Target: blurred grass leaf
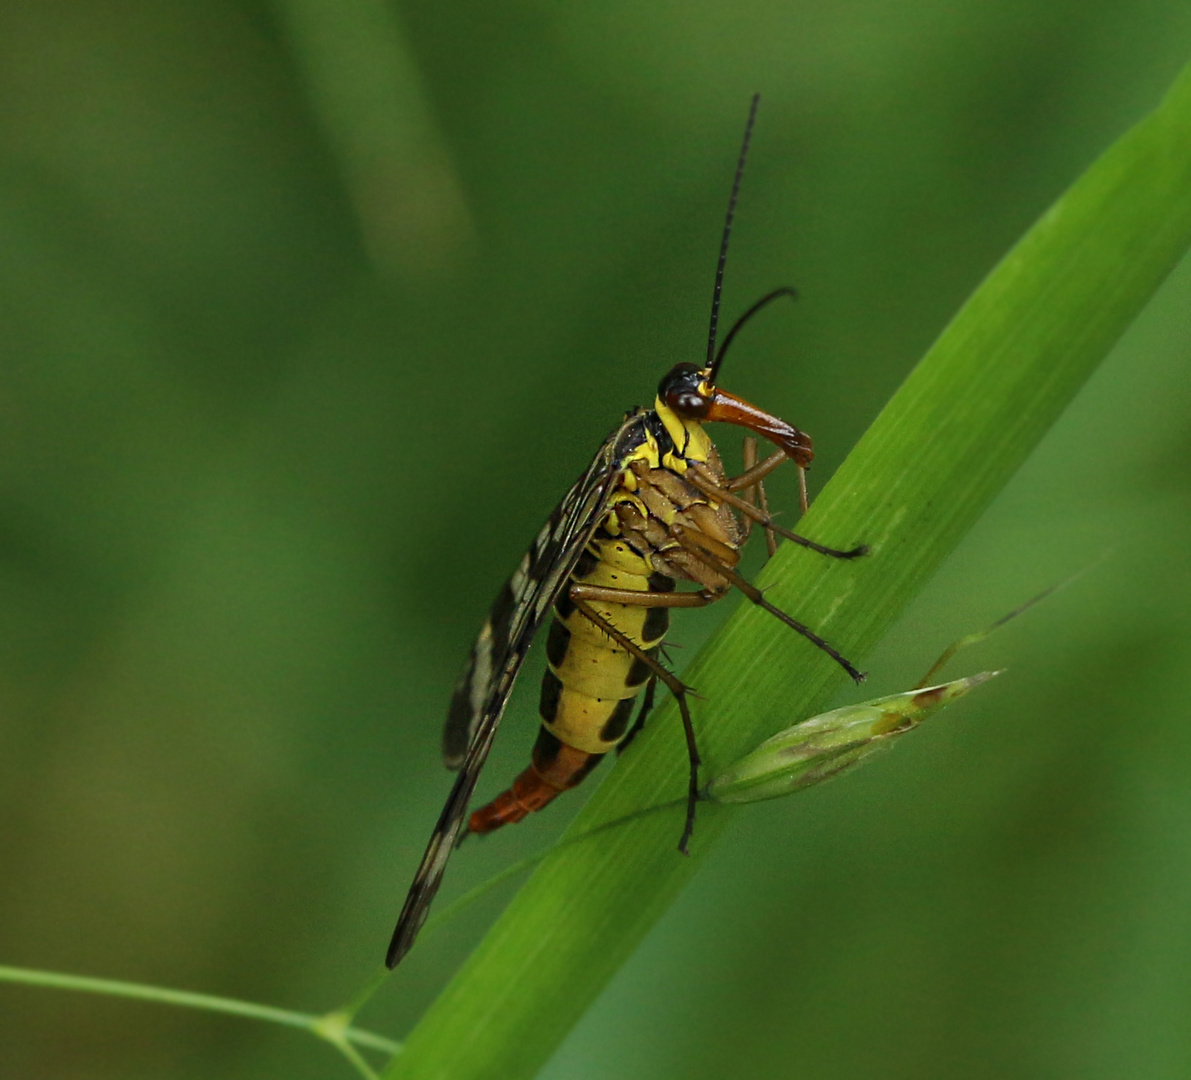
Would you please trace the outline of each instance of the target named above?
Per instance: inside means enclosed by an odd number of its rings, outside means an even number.
[[[827,545],[870,544],[871,558],[832,564],[787,544],[760,578],[771,600],[817,628],[853,659],[866,654],[1015,472],[1191,243],[1191,71],[1185,70],[1159,107],[1114,144],[1054,205],[991,273],[896,394],[817,500],[801,529]],[[724,828],[730,809],[703,808],[690,860],[674,853],[682,812],[652,815],[553,854],[539,868],[413,1032],[390,1077],[530,1077],[536,1072],[697,869],[702,854]],[[697,717],[705,760],[714,771],[795,716],[819,712],[844,677],[834,664],[760,611],[739,610],[692,664],[685,677],[706,697]],[[686,766],[674,710],[664,709],[608,778],[572,826],[572,834],[681,793]],[[1089,446],[1089,457],[1110,451]]]
[[[922,723],[928,716],[1001,673],[987,670],[965,678],[869,700],[814,716],[770,737],[712,779],[705,789],[706,797],[715,803],[738,804],[781,798],[806,789],[861,764]]]

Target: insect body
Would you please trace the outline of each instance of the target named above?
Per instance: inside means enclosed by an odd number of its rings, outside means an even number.
[[[673,607],[703,607],[736,587],[830,655],[858,681],[864,676],[823,638],[772,605],[735,571],[740,546],[752,522],[830,557],[852,558],[865,552],[862,546],[844,552],[828,548],[779,527],[762,507],[742,497],[783,461],[794,460],[801,473],[813,458],[812,440],[797,428],[716,386],[724,352],[744,323],[769,302],[794,290],[777,289],[746,310],[716,349],[719,296],[734,210],[758,100],[754,98],[738,163],[721,245],[706,362],[676,364],[661,380],[653,406],[630,411],[602,445],[592,463],[559,504],[495,601],[455,691],[444,733],[444,760],[459,772],[412,885],[388,951],[387,964],[393,968],[412,945],[440,883],[449,855],[465,831],[485,833],[523,818],[580,781],[632,732],[630,720],[638,692],[648,687],[636,724],[641,725],[659,680],[676,696],[683,720],[690,764],[687,820],[679,846],[684,852],[694,823],[699,757],[684,685],[657,658]],[[526,652],[546,616],[552,616],[540,703],[542,724],[529,767],[495,800],[468,816],[468,804]],[[732,480],[727,477],[704,423],[725,422],[744,427],[776,443],[778,451]],[[694,591],[676,589],[681,580],[698,586]]]
[[[716,502],[682,476],[695,463],[717,481],[724,479],[718,454],[700,426],[687,427],[661,399],[675,379],[673,373],[664,380],[655,409],[631,412],[620,430],[619,479],[610,496],[610,508],[585,547],[555,603],[546,646],[548,669],[543,678],[539,710],[543,724],[530,765],[508,791],[469,817],[469,832],[485,833],[524,817],[584,778],[604,755],[627,739],[635,698],[660,669],[656,654],[669,625],[669,606],[707,602],[729,590],[732,583],[683,547],[677,529],[684,529],[731,566],[738,560],[739,528],[729,505]],[[470,707],[466,672],[447,727],[461,723]],[[675,593],[676,579],[688,579],[704,587],[700,593]]]

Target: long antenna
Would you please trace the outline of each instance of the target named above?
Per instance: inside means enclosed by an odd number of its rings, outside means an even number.
[[[736,335],[748,321],[772,301],[786,295],[795,301],[798,297],[798,293],[793,287],[783,286],[767,294],[755,303],[740,316],[724,338],[710,367],[710,384],[715,384],[719,368],[730,345]]]
[[[722,238],[713,294],[710,323],[706,367],[712,368],[716,359],[716,338],[723,278],[734,215],[751,137],[761,94],[755,93],[752,100],[730,197]]]

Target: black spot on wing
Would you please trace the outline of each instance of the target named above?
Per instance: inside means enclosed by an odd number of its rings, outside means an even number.
[[[448,768],[457,768],[466,752],[475,715],[470,698],[471,683],[469,677],[459,681],[452,696],[443,735],[442,753]]]
[[[575,491],[573,487],[551,513],[527,553],[528,566],[527,575],[529,579],[536,582],[542,580],[549,571],[552,559],[557,556],[558,542],[563,533],[561,527],[567,519]]]
[[[511,623],[517,608],[519,599],[514,593],[511,582],[506,581],[493,605],[490,615],[494,653],[498,656],[503,656],[507,650]]]

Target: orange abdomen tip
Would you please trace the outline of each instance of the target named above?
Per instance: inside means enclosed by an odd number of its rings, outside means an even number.
[[[588,753],[562,743],[543,727],[534,748],[531,765],[518,775],[509,789],[469,815],[468,832],[485,835],[507,824],[513,824],[546,806],[560,793],[580,783],[605,755]]]

